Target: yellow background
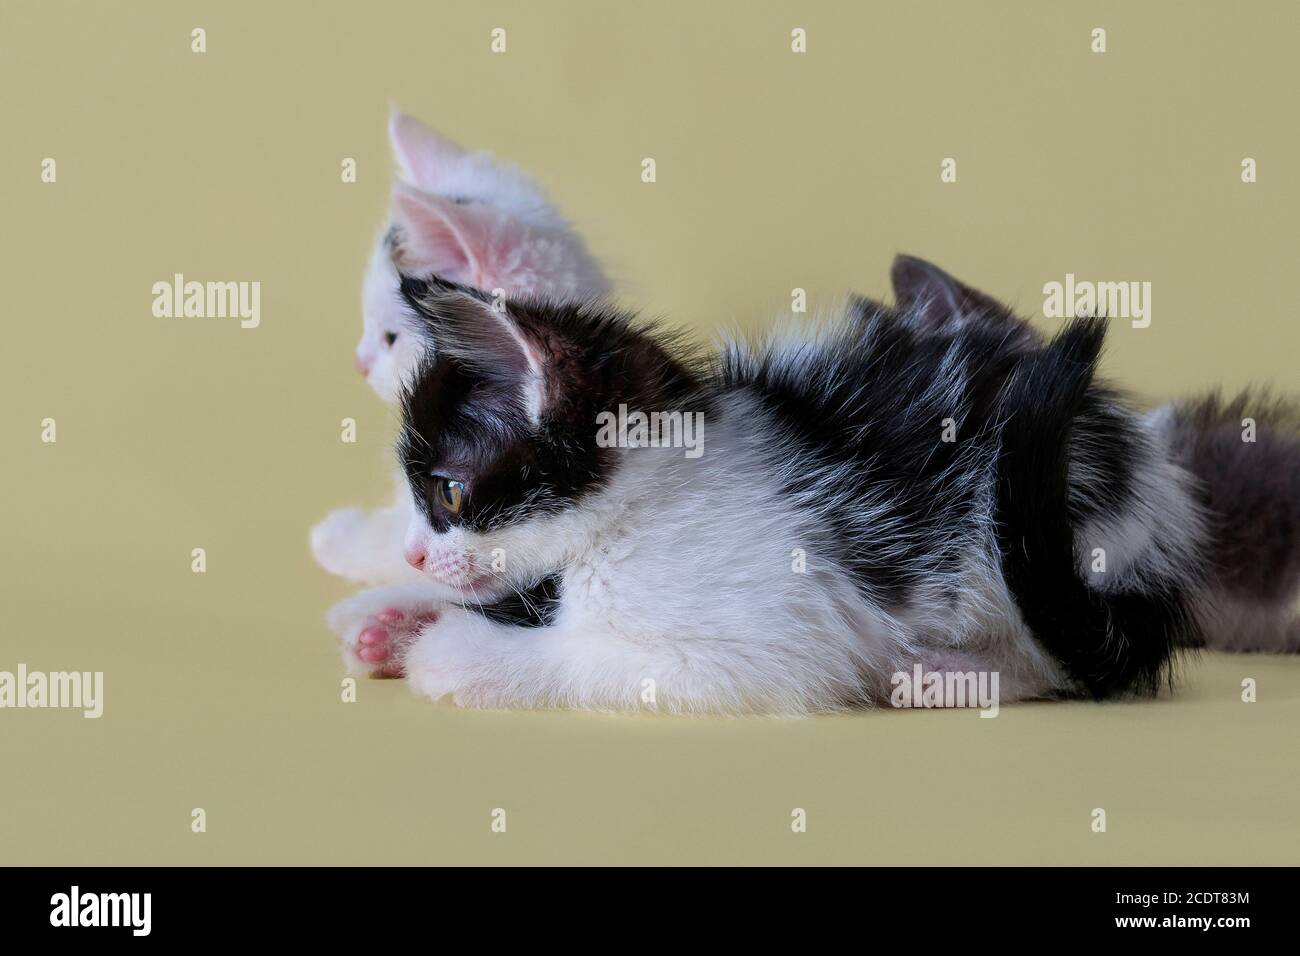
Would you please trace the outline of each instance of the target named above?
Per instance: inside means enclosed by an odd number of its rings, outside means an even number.
[[[1295,42],[1300,10],[1294,3],[626,3],[68,3],[7,0],[0,8],[0,206],[5,305],[0,411],[3,448],[0,669],[104,670],[106,714],[97,722],[68,711],[0,711],[0,860],[7,863],[1300,863],[1300,660],[1210,656],[1188,666],[1181,692],[1150,703],[1016,705],[991,721],[967,712],[881,712],[792,721],[463,712],[414,700],[399,682],[361,682],[359,703],[340,703],[341,664],[322,616],[348,589],[312,565],[306,529],[333,507],[385,500],[393,418],[351,369],[363,258],[384,213],[390,168],[384,124],[390,99],[466,145],[489,147],[538,175],[637,305],[701,332],[782,314],[796,285],[827,306],[849,288],[883,297],[892,254],[913,251],[1041,317],[1042,283],[1078,278],[1153,282],[1151,328],[1114,327],[1106,369],[1149,398],[1261,378],[1296,389],[1295,222],[1298,206]],[[262,282],[262,323],[152,317],[150,286],[178,272],[191,279]],[[1092,27],[1107,28],[1109,53],[1088,52]],[[341,418],[358,419],[358,444],[339,442]],[[939,183],[940,160],[958,159],[958,183]],[[1259,680],[1259,703],[1239,701],[1242,678]],[[508,53],[489,53],[489,31],[507,29]],[[789,52],[791,28],[808,30],[807,54]],[[1244,156],[1259,160],[1259,183],[1240,182]],[[808,810],[808,833],[790,833],[791,808]],[[40,443],[42,418],[57,419],[58,444]],[[190,573],[193,547],[207,548],[208,573]],[[191,808],[207,810],[208,833],[190,833]],[[359,161],[359,182],[339,182],[344,157]],[[658,183],[640,183],[640,161],[656,158]],[[508,810],[508,833],[489,832],[494,807]],[[1093,807],[1107,809],[1108,833],[1089,831]],[[57,159],[58,183],[40,182],[42,158]],[[190,29],[202,26],[209,51],[190,53]]]

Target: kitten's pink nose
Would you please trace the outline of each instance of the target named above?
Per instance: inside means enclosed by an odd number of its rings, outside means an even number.
[[[405,560],[414,568],[418,570],[423,568],[427,557],[424,551],[418,548],[408,548],[405,552]]]
[[[365,362],[359,356],[354,358],[354,367],[359,374],[368,375],[370,368],[369,364]]]

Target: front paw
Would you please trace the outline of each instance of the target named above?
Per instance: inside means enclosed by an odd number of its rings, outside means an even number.
[[[509,669],[504,661],[492,653],[493,638],[482,630],[487,626],[481,617],[456,607],[448,607],[439,616],[436,622],[422,631],[418,640],[407,649],[404,659],[407,682],[415,693],[435,701],[448,700],[460,707],[493,707],[502,705],[504,688],[509,682]]]
[[[405,675],[407,653],[422,631],[438,620],[439,612],[437,604],[426,600],[412,600],[402,595],[389,592],[364,592],[335,606],[329,614],[329,626],[340,636],[345,664],[349,673],[364,674],[373,678],[397,678]]]
[[[311,529],[310,538],[311,551],[318,564],[331,574],[355,580],[360,578],[355,557],[362,548],[365,519],[365,514],[361,509],[349,508],[334,511]]]

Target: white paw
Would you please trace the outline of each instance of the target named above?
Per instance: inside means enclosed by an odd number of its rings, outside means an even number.
[[[406,671],[408,683],[414,692],[435,701],[448,698],[463,706],[465,702],[463,692],[478,683],[481,670],[477,643],[468,631],[478,622],[460,608],[449,608],[440,618],[437,625],[427,630],[419,641],[409,649]]]
[[[364,550],[363,538],[366,521],[365,511],[354,508],[334,510],[323,520],[311,529],[310,538],[311,551],[318,564],[328,572],[346,578],[355,579],[359,577],[355,555]]]
[[[406,656],[419,635],[438,619],[441,603],[426,593],[414,593],[407,589],[384,588],[363,592],[334,606],[328,614],[328,624],[340,638],[344,660],[349,672],[384,678],[402,677],[406,672]]]

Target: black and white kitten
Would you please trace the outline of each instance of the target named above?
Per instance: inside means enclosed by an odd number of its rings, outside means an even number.
[[[1106,326],[1104,319],[1075,319],[1048,341],[1003,307],[917,259],[895,265],[896,308],[856,299],[832,326],[727,346],[718,357],[693,356],[625,315],[591,306],[513,300],[498,308],[481,293],[440,280],[403,277],[402,292],[434,348],[405,396],[401,454],[417,507],[406,541],[407,560],[464,600],[449,604],[431,587],[408,585],[364,591],[331,612],[349,663],[359,672],[403,673],[417,692],[467,705],[801,714],[888,701],[898,672],[997,672],[1001,698],[1152,693],[1167,681],[1176,650],[1201,645],[1212,629],[1235,626],[1214,599],[1223,577],[1213,558],[1221,516],[1189,467],[1201,461],[1197,413],[1176,407],[1145,416],[1095,377]],[[603,423],[619,411],[703,416],[703,455],[657,441],[609,442]],[[1300,444],[1291,432],[1275,431],[1267,444],[1220,449],[1243,474],[1263,447],[1276,460],[1300,461]],[[1290,519],[1289,561],[1296,566],[1298,489],[1280,488],[1286,497],[1266,505]],[[1282,600],[1265,630],[1275,636],[1296,631]],[[1295,599],[1296,574],[1276,585]]]

